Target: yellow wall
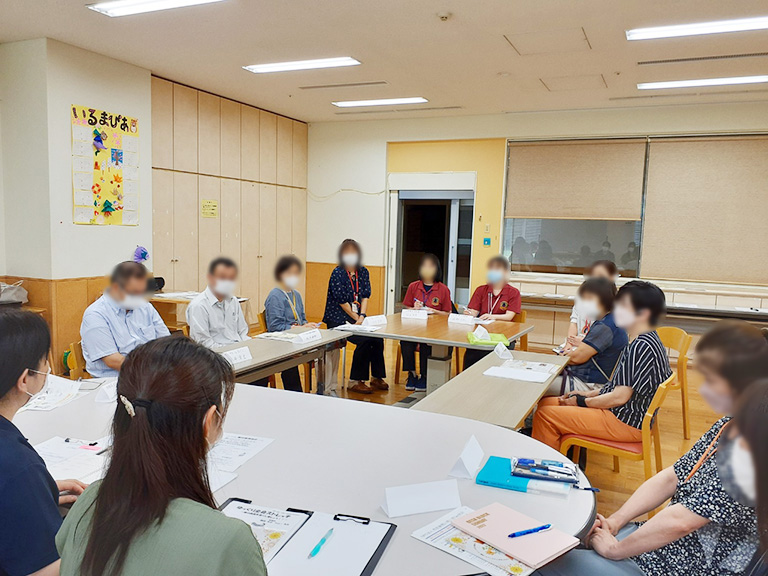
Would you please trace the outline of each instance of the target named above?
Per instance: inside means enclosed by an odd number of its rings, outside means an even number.
[[[487,259],[499,253],[501,249],[501,229],[506,158],[506,138],[491,139],[387,143],[387,172],[476,172],[477,178],[475,199],[471,275],[470,281],[472,290],[485,281],[485,266]],[[484,237],[491,237],[491,246],[483,246]],[[490,232],[485,232],[487,224]]]

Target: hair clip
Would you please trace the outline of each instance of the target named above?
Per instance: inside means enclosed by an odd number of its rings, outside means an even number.
[[[131,418],[135,418],[136,413],[133,405],[125,396],[121,395],[119,397],[127,412]]]

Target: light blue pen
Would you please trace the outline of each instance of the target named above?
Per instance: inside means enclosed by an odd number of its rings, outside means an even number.
[[[325,544],[326,544],[333,534],[334,530],[332,527],[328,531],[315,546],[308,555],[308,559],[315,557],[321,550]]]
[[[510,538],[514,538],[526,535],[540,532],[548,530],[551,528],[551,524],[547,524],[542,526],[537,527],[512,533],[507,536]]]

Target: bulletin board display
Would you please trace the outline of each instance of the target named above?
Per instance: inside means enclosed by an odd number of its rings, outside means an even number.
[[[73,190],[74,203],[73,223],[85,225],[112,225],[137,226],[139,221],[139,119],[88,107],[73,105],[71,109],[72,142]]]

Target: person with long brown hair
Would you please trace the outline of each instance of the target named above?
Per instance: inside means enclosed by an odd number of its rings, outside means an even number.
[[[122,366],[117,386],[118,400],[112,427],[113,441],[109,466],[104,479],[90,486],[69,513],[56,539],[61,561],[61,576],[144,576],[148,574],[224,576],[236,575],[266,576],[266,569],[260,548],[248,525],[217,512],[207,473],[207,452],[221,435],[223,422],[234,391],[234,375],[228,362],[218,354],[186,338],[167,337],[144,344],[128,354]]]

